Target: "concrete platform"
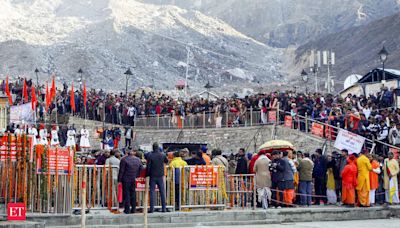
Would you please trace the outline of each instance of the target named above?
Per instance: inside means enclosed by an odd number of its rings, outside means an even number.
[[[296,222],[327,221],[334,221],[357,220],[377,219],[400,218],[400,206],[379,207],[365,208],[354,208],[319,206],[320,207],[300,208],[287,208],[279,209],[257,210],[253,211],[247,210],[205,211],[185,212],[159,213],[149,214],[148,219],[149,227],[185,227],[208,226],[225,226],[240,225],[244,226],[253,225],[278,224]],[[123,214],[115,215],[104,211],[102,212],[95,212],[87,215],[86,222],[87,227],[98,227],[102,228],[117,227],[143,227],[144,218],[142,214],[127,215]],[[69,216],[43,215],[28,215],[28,221],[35,223],[21,225],[12,227],[54,227],[52,228],[80,227],[80,221],[81,217],[73,215]]]

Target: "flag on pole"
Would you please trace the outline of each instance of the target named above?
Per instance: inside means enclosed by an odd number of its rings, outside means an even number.
[[[36,107],[37,100],[35,92],[35,88],[32,82],[31,97],[31,103],[32,109],[33,111],[37,108]]]
[[[87,95],[86,84],[84,81],[83,88],[83,96],[84,106],[86,109],[87,101]]]
[[[50,101],[53,101],[54,97],[55,99],[56,93],[55,78],[53,75],[52,82],[52,83],[50,91]]]
[[[6,95],[8,96],[9,102],[10,107],[13,103],[12,98],[9,87],[9,79],[7,74],[6,81],[5,89]]]
[[[28,102],[28,93],[26,79],[24,79],[23,90],[23,95],[25,104],[26,103]]]
[[[45,93],[46,104],[45,108],[46,112],[47,112],[50,105],[50,95],[48,86],[48,82],[46,82],[46,95]]]
[[[72,84],[70,94],[70,105],[73,112],[75,112],[76,109],[75,104],[75,97],[73,83]]]

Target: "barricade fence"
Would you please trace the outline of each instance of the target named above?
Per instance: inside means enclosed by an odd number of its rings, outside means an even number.
[[[254,175],[228,175],[223,167],[219,166],[189,166],[178,168],[166,167],[164,183],[166,199],[166,207],[170,209],[181,210],[188,210],[198,208],[215,208],[219,209],[232,208],[237,208],[250,209],[254,206],[253,197],[255,191],[254,180]],[[122,188],[118,186],[116,177],[119,166],[95,165],[76,165],[74,172],[74,184],[72,196],[73,200],[73,209],[81,209],[81,188],[84,168],[87,172],[86,187],[86,196],[87,208],[96,210],[101,209],[115,210],[122,206]],[[145,172],[142,171],[140,175],[136,180],[136,208],[141,209],[143,208],[145,196]],[[161,208],[161,202],[160,191],[156,187],[156,193],[155,208]],[[150,196],[149,200],[147,205],[150,205]]]
[[[0,174],[1,178],[0,191],[0,202],[6,209],[7,203],[24,203],[26,207],[26,211],[32,213],[46,213],[69,214],[71,211],[71,199],[72,173],[67,170],[73,167],[73,151],[70,153],[69,149],[64,149],[52,148],[45,146],[37,146],[33,147],[33,139],[26,135],[18,135],[4,134],[0,140]],[[57,162],[57,155],[63,156],[64,159]],[[6,211],[0,213],[6,214]]]
[[[277,115],[276,108],[272,108],[265,113],[251,108],[241,112],[226,111],[222,112],[200,112],[195,114],[181,115],[159,115],[144,117],[135,117],[133,121],[133,128],[159,129],[185,129],[208,128],[244,127],[257,126],[265,124],[271,124],[276,122]]]
[[[121,206],[122,189],[117,180],[119,167],[108,165],[74,165],[74,151],[69,148],[62,148],[40,145],[32,146],[32,139],[25,135],[20,136],[6,135],[1,138],[0,155],[0,173],[2,180],[0,187],[0,203],[5,208],[9,202],[16,202],[25,203],[27,213],[66,214],[71,214],[74,209],[81,209],[82,205],[83,186],[85,186],[86,208],[116,210]],[[170,167],[165,167],[165,177],[164,182],[167,208],[180,210],[198,208],[248,208],[252,205],[250,196],[254,188],[254,175],[240,176],[229,176],[222,166],[188,166],[177,169]],[[136,183],[137,208],[143,208],[145,196],[145,172],[141,172]],[[156,189],[156,195],[155,208],[161,208],[160,191]],[[1,211],[1,215],[5,215],[7,211]],[[86,176],[86,180],[82,179]]]
[[[283,124],[283,126],[307,133],[309,133],[315,136],[331,141],[335,141],[338,135],[340,130],[348,132],[351,132],[340,127],[339,122],[336,126],[310,118],[306,116],[297,115],[293,117],[290,112],[287,112],[280,110],[280,124]],[[374,136],[370,138],[362,136],[365,140],[363,148],[367,149],[372,153],[386,154],[390,151],[398,155],[400,148],[385,142],[377,140]],[[352,132],[353,134],[358,135],[357,133]]]

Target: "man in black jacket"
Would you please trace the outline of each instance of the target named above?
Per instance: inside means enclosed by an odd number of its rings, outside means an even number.
[[[190,159],[186,160],[186,161],[188,165],[206,165],[206,163],[202,157],[202,152],[200,151],[192,151],[191,153],[192,157]]]
[[[282,206],[281,205],[280,201],[283,201],[283,190],[281,182],[283,182],[283,172],[281,172],[285,169],[281,166],[280,161],[280,156],[281,156],[279,151],[273,151],[272,154],[272,161],[270,164],[270,169],[272,185],[271,187],[272,193],[272,205],[276,207]]]
[[[237,165],[236,169],[235,174],[248,174],[248,161],[246,157],[245,149],[244,148],[240,148],[237,157]]]
[[[118,175],[118,182],[122,182],[123,191],[123,195],[124,213],[127,214],[131,213],[135,213],[136,207],[136,195],[135,188],[136,184],[135,179],[139,176],[140,172],[143,167],[139,158],[136,157],[134,152],[130,149],[127,156],[122,159],[120,163],[120,167]]]
[[[153,143],[153,151],[148,155],[147,162],[147,174],[150,178],[150,208],[149,213],[154,213],[154,207],[156,195],[155,189],[157,184],[161,196],[162,212],[167,212],[166,207],[166,199],[164,183],[164,166],[169,162],[165,154],[161,152],[158,143]]]

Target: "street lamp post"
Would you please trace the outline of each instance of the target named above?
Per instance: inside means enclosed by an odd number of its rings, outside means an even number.
[[[36,85],[37,89],[39,85],[38,79],[38,76],[39,70],[36,68],[34,72],[35,72],[36,76],[36,81],[37,81]]]
[[[305,70],[304,68],[301,73],[301,77],[303,81],[305,84],[305,92],[307,95],[308,91],[307,85],[308,79],[308,74]]]
[[[128,86],[128,80],[129,78],[128,77],[133,75],[129,67],[128,70],[124,73],[126,77],[126,83],[125,94],[127,98]]]
[[[206,88],[207,94],[207,100],[209,100],[209,94],[210,94],[209,90],[214,87],[210,84],[209,80],[206,85],[203,87]]]
[[[83,73],[83,71],[80,67],[78,71],[78,72],[80,75],[80,89],[82,90],[83,76],[82,77]]]
[[[386,78],[385,77],[385,63],[389,54],[384,45],[383,47],[379,53],[378,54],[382,63],[382,67],[383,71],[382,75],[382,79],[384,82]]]

